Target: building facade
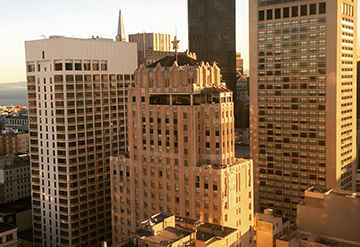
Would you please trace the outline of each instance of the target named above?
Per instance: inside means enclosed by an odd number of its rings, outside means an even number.
[[[19,243],[18,241],[17,234],[17,228],[14,226],[4,223],[0,223],[0,247],[17,247]]]
[[[153,60],[154,57],[161,56],[161,57],[171,54],[171,43],[169,34],[151,33],[139,33],[135,34],[129,34],[129,42],[137,43],[138,53],[138,64],[146,64],[148,59]]]
[[[111,240],[110,173],[110,155],[116,155],[127,150],[126,117],[127,87],[133,83],[133,74],[137,66],[136,45],[129,43],[98,38],[82,39],[54,36],[47,39],[25,42],[26,56],[31,158],[34,242],[34,246],[98,246],[102,240]]]
[[[27,133],[25,134],[0,134],[0,155],[10,155],[24,153],[28,153],[29,151],[29,134]]]
[[[240,52],[236,52],[236,71],[237,77],[244,74],[244,64],[243,64],[244,62]]]
[[[356,56],[355,51],[357,40],[357,1],[339,0],[330,1],[316,0],[299,1],[295,0],[284,1],[278,0],[259,0],[250,2],[250,114],[251,154],[256,172],[256,207],[258,211],[268,208],[274,208],[276,213],[291,218],[296,217],[296,205],[304,196],[304,190],[313,185],[319,185],[325,188],[340,188],[352,190],[352,179],[355,168],[354,164],[357,156],[356,137]]]
[[[2,156],[0,159],[0,203],[2,204],[12,202],[29,197],[31,196],[30,175],[30,163],[28,155],[24,157],[12,156]]]
[[[196,53],[197,57],[200,61],[205,61],[211,63],[215,62],[220,66],[222,73],[222,80],[226,82],[227,88],[234,92],[236,80],[236,52],[235,9],[236,5],[235,0],[220,1],[216,0],[188,0],[188,22],[189,50]]]
[[[113,157],[111,161],[111,167],[113,230],[113,243],[118,244],[127,240],[136,231],[137,223],[159,212],[164,212],[238,229],[242,232],[237,239],[250,244],[253,215],[253,194],[252,161],[235,158],[234,143],[234,125],[232,93],[221,80],[220,69],[215,65],[200,63],[184,54],[176,56],[169,56],[147,67],[142,66],[135,72],[135,87],[129,89],[128,118],[129,132],[129,152],[127,156]]]

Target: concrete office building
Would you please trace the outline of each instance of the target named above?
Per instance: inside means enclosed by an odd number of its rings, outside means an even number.
[[[127,150],[126,117],[127,87],[133,83],[133,74],[137,66],[136,45],[129,43],[100,38],[84,39],[53,36],[44,40],[25,41],[29,114],[31,166],[32,170],[32,189],[33,211],[34,246],[99,246],[101,241],[111,239],[110,184],[110,155],[116,155]]]
[[[200,61],[204,61],[212,63],[216,62],[222,70],[222,80],[226,82],[227,88],[234,92],[236,80],[236,58],[235,11],[236,4],[234,0],[219,1],[217,0],[188,0],[188,22],[189,50],[196,53],[197,57]]]
[[[177,61],[175,56],[169,56],[147,67],[142,66],[135,72],[135,87],[129,89],[128,116],[129,153],[125,156],[113,157],[111,161],[111,169],[113,228],[113,244],[125,242],[136,231],[137,223],[159,212],[163,212],[238,229],[242,233],[236,238],[246,246],[251,243],[251,231],[253,223],[253,192],[252,161],[235,158],[234,141],[233,94],[221,80],[220,70],[217,66],[201,63],[184,54],[178,54]]]
[[[30,162],[28,156],[23,157],[13,156],[0,156],[0,204],[17,201],[21,199],[26,198],[31,196],[30,181]]]
[[[23,153],[28,153],[29,151],[29,135],[28,133],[22,134],[1,134],[0,132],[0,155],[11,155]]]
[[[136,34],[129,34],[129,42],[133,42],[137,44],[138,52],[138,64],[148,64],[148,60],[153,61],[157,56],[159,59],[170,54],[171,52],[171,42],[169,34],[151,33],[138,33]]]
[[[258,211],[268,208],[275,208],[275,213],[293,219],[296,215],[296,205],[304,196],[304,190],[312,185],[319,185],[323,188],[332,188],[353,189],[353,175],[357,156],[356,135],[356,70],[357,4],[357,0],[306,0],[302,1],[294,0],[260,0],[250,2],[250,112],[251,154],[256,172],[256,207]]]

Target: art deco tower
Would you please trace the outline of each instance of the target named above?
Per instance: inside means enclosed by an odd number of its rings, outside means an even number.
[[[159,212],[167,212],[180,216],[240,229],[241,233],[237,237],[237,243],[242,242],[242,246],[249,244],[253,222],[253,194],[252,161],[234,158],[234,126],[232,93],[220,79],[220,69],[215,65],[200,63],[184,53],[166,57],[147,67],[142,66],[135,72],[135,87],[129,88],[128,117],[129,152],[126,156],[114,157],[111,161],[111,168],[113,231],[113,244],[117,245],[128,240],[131,235],[135,233],[137,223]]]
[[[137,66],[136,45],[124,42],[117,42],[107,39],[80,39],[54,36],[44,40],[25,41],[29,114],[33,219],[34,246],[100,246],[101,240],[111,240],[110,183],[110,156],[126,151],[126,115],[127,87],[133,83],[133,74]]]
[[[358,4],[356,0],[286,0],[250,0],[250,94],[251,156],[254,161],[256,176],[256,209],[275,208],[277,213],[293,219],[296,215],[296,205],[304,196],[304,190],[313,185],[318,185],[324,188],[333,188],[352,189],[353,170],[356,159],[356,74],[357,12]]]

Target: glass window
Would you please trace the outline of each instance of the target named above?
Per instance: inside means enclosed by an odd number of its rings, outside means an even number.
[[[287,7],[283,9],[283,18],[289,18],[290,16],[290,9]]]
[[[275,11],[275,19],[280,19],[281,17],[281,9],[280,8],[276,8]]]
[[[262,11],[259,11],[259,17],[258,15],[259,21],[264,21],[265,17],[265,13],[262,9]]]
[[[319,14],[325,14],[326,12],[326,3],[324,2],[322,3],[320,3],[319,6]]]
[[[310,4],[310,15],[316,15],[317,9],[317,8],[316,4]]]
[[[293,6],[292,9],[292,17],[298,17],[298,6]]]
[[[268,9],[267,12],[267,20],[272,20],[273,18],[273,10],[272,9]]]
[[[301,16],[306,16],[307,14],[307,5],[301,5]]]

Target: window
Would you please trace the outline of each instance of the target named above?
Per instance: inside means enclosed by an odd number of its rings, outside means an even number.
[[[317,9],[317,8],[316,4],[310,4],[310,15],[316,15]]]
[[[293,6],[292,9],[292,17],[298,17],[298,6]]]
[[[259,18],[258,16],[259,20],[260,21],[264,21],[265,17],[265,13],[262,9],[262,11],[259,11]]]
[[[274,10],[270,9],[268,10],[267,11],[267,20],[272,20],[273,18],[273,11]]]
[[[81,63],[75,63],[75,70],[77,71],[81,71],[82,68]]]
[[[45,53],[46,52],[42,51],[42,59],[45,59]]]
[[[280,19],[281,17],[281,9],[280,8],[276,8],[275,11],[275,19]]]
[[[290,16],[290,9],[287,7],[283,9],[283,18],[289,18]]]
[[[301,16],[307,16],[307,5],[301,5]]]
[[[98,71],[99,69],[99,64],[97,63],[93,63],[93,70]]]
[[[71,63],[65,63],[65,70],[69,71],[73,70],[73,64]]]
[[[62,71],[63,64],[61,63],[55,63],[54,67],[55,69],[55,71]]]
[[[324,2],[322,3],[320,3],[319,6],[319,14],[325,14],[326,12],[326,3]]]

